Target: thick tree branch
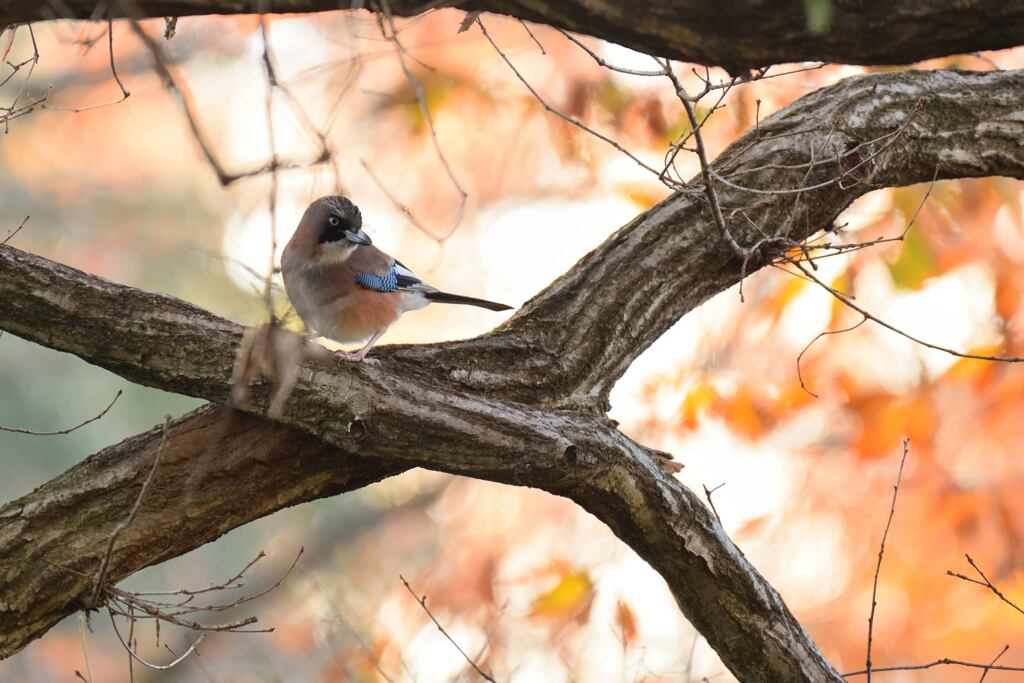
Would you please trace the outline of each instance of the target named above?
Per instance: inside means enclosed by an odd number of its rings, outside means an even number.
[[[1020,27],[1024,22],[1024,3],[1019,0],[971,0],[963,3],[946,0],[834,0],[820,5],[831,9],[823,22],[810,20],[802,0],[768,0],[709,3],[703,0],[646,0],[640,3],[623,0],[467,0],[442,3],[469,11],[487,11],[554,26],[608,40],[650,54],[705,64],[723,66],[738,74],[747,69],[785,62],[818,61],[864,64],[888,64],[909,63],[934,57],[1011,47],[1022,43]],[[30,0],[13,0],[0,9],[0,25],[64,17],[79,19],[95,18],[96,4],[93,0],[65,0],[59,3],[41,3]],[[253,12],[253,4],[234,0],[138,0],[139,11],[153,17]],[[346,3],[328,0],[275,0],[265,3],[268,11],[284,13],[336,10]],[[395,14],[411,15],[440,4],[423,0],[390,0],[389,5]]]
[[[621,435],[605,417],[536,408],[464,392],[457,384],[412,363],[385,357],[385,368],[305,366],[282,420],[319,436],[349,457],[382,458],[382,474],[391,473],[396,462],[518,485],[532,486],[569,497],[607,523],[614,532],[663,574],[691,622],[723,653],[723,660],[744,680],[781,681],[840,680],[772,589],[736,549],[699,498],[661,469],[650,452]],[[228,393],[231,361],[242,329],[174,299],[112,284],[6,246],[0,250],[0,328],[58,349],[67,350],[138,381],[216,400]],[[63,538],[69,517],[66,501],[77,488],[100,489],[109,475],[98,469],[83,481],[70,473],[47,489],[0,509],[0,550],[6,576],[0,595],[6,621],[37,625],[11,638],[0,629],[2,653],[14,652],[61,615],[82,607],[76,600],[48,606],[43,616],[36,615],[34,602],[13,597],[31,594],[23,583],[32,559]],[[222,533],[221,520],[206,519],[182,531],[171,524],[148,524],[144,512],[121,538],[144,551],[112,561],[113,576],[123,576],[129,568],[182,553]],[[243,514],[251,518],[309,497],[305,488],[293,493],[277,484],[278,472],[255,475],[244,448],[235,448],[228,467],[221,452],[216,453],[219,481],[212,483],[211,496],[235,496],[236,479],[254,479],[247,496],[239,499]],[[102,550],[92,547],[64,546],[63,565],[86,568]],[[30,535],[23,528],[26,502],[64,512],[45,516]],[[286,446],[260,464],[292,473],[298,454]],[[128,511],[146,468],[142,460],[132,486],[126,485],[116,508]],[[101,540],[122,517],[110,510],[96,521]],[[252,410],[261,411],[268,403],[269,386],[253,387]],[[199,440],[207,447],[218,448],[215,430]],[[191,505],[171,508],[188,519]],[[324,495],[346,488],[343,484],[324,487]],[[77,587],[71,584],[62,590],[65,601]],[[467,368],[475,362],[471,352],[465,353]],[[188,479],[158,488],[189,485]],[[324,467],[315,470],[321,486]]]
[[[325,495],[412,465],[537,488],[570,498],[602,520],[664,576],[684,612],[741,681],[840,681],[773,590],[731,543],[700,499],[657,467],[649,451],[625,438],[599,413],[612,383],[637,355],[685,312],[739,280],[744,267],[711,220],[702,191],[675,195],[627,225],[491,335],[455,344],[382,349],[383,368],[304,366],[281,421],[334,445],[333,456],[382,463],[362,479],[342,469],[342,483],[313,467]],[[938,164],[940,177],[1024,174],[1024,76],[1019,72],[980,74],[919,72],[855,78],[809,96],[761,124],[759,140],[748,135],[727,150],[715,165],[721,202],[736,239],[747,246],[759,237],[742,214],[766,231],[797,240],[826,225],[857,196],[874,187],[930,180]],[[225,400],[242,328],[178,300],[110,283],[4,246],[0,250],[0,329],[78,356],[141,383],[217,401]],[[317,495],[300,483],[282,493],[252,482],[247,511],[226,522],[211,519],[186,533],[172,532],[173,523],[148,525],[124,536],[154,555],[117,558],[113,565],[114,576],[185,551],[222,533],[228,526]],[[31,535],[12,530],[24,520],[24,500],[0,509],[0,557],[33,556],[58,537],[68,515],[46,516]],[[49,604],[43,618],[9,596],[18,588],[6,578],[0,589],[0,617],[38,625],[0,644],[0,653],[15,651],[76,603]],[[28,497],[36,505],[58,505],[76,489],[96,487],[106,472],[75,469]],[[238,478],[253,477],[243,449],[237,447],[210,495],[228,495]],[[265,410],[271,389],[267,383],[253,388],[251,412]],[[86,567],[98,550],[77,548],[63,562]],[[143,464],[121,498],[120,512],[126,512],[145,469]],[[293,468],[297,453],[279,462],[280,452],[265,467]],[[751,267],[763,264],[781,247],[773,244]],[[120,519],[113,510],[101,518],[108,529]],[[788,193],[803,185],[821,186],[814,191]],[[249,417],[267,431],[271,423]]]
[[[108,569],[108,579],[113,583],[143,568],[189,551],[247,522],[287,506],[352,490],[399,472],[403,466],[343,452],[306,433],[236,411],[207,405],[172,422],[162,459],[134,523],[117,539]],[[150,469],[162,432],[162,425],[102,450],[29,494],[0,508],[0,658],[16,652],[73,611],[87,607],[112,529],[127,516]]]
[[[936,71],[891,73],[852,78],[814,92],[772,116],[730,146],[712,167],[725,180],[714,183],[733,237],[747,247],[764,238],[750,224],[795,243],[827,227],[855,198],[880,187],[907,185],[939,178],[998,176],[1024,178],[1024,71],[986,73]],[[610,389],[636,357],[688,312],[780,253],[781,242],[763,250],[747,266],[718,232],[699,178],[693,179],[691,192],[677,194],[637,217],[521,309],[517,316],[488,337],[443,347],[411,347],[399,355],[445,368],[467,388],[553,406],[604,409]],[[488,372],[459,367],[459,355],[469,348],[487,358],[478,365]],[[818,185],[818,190],[793,193],[787,190]],[[494,372],[489,368],[511,368],[509,372]]]

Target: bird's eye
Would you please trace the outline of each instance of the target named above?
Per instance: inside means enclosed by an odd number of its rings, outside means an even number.
[[[328,217],[328,221],[329,225],[333,227],[337,227],[340,223],[339,217],[332,215]]]

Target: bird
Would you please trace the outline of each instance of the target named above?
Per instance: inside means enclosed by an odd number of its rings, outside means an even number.
[[[355,352],[337,352],[342,360],[373,365],[381,363],[366,355],[389,327],[408,311],[420,309],[431,303],[465,304],[495,311],[511,310],[511,306],[482,299],[443,292],[424,281],[393,257],[375,247],[363,228],[361,211],[348,197],[331,195],[317,199],[309,205],[282,253],[281,270],[286,292],[295,310],[307,328],[319,335],[341,343],[365,342],[364,346]]]

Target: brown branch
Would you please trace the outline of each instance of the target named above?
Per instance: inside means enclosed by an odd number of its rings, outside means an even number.
[[[851,296],[828,285],[806,268],[803,263],[784,255],[781,259],[796,267],[804,277],[826,290],[839,302],[858,313],[865,318],[921,346],[960,358],[1007,363],[1017,363],[1024,362],[1024,357],[1012,356],[1003,356],[962,352],[932,343],[915,336],[886,321],[879,318],[854,302]]]
[[[993,665],[1007,652],[1009,648],[1009,644],[1006,644],[1002,649],[985,668],[982,673],[979,679],[979,683],[984,683],[984,681],[991,670]]]
[[[126,518],[115,526],[111,534],[97,574],[89,605],[95,606],[101,591],[105,586],[107,570],[117,538],[133,523],[158,466],[167,443],[170,420],[170,416],[165,416],[160,441],[153,459],[153,463]]]
[[[113,35],[113,24],[112,20],[108,19],[106,32],[108,39],[108,53],[110,70],[113,78],[121,93],[120,97],[109,101],[96,104],[76,107],[44,103],[40,106],[45,109],[68,111],[76,113],[107,107],[114,105],[124,101],[129,97],[131,93],[125,86],[117,72],[114,56]]]
[[[398,576],[406,589],[423,610],[441,633],[458,651],[466,661],[482,678],[490,683],[496,683],[493,677],[482,669],[462,648],[444,628],[426,605],[427,596],[418,596],[404,576]]]
[[[77,430],[104,417],[109,411],[122,394],[122,390],[118,390],[109,404],[98,414],[72,427],[60,430],[43,432],[44,431],[36,431],[20,428],[7,427],[0,425],[0,431],[37,436],[46,436],[63,435],[68,434]]]
[[[1011,600],[993,584],[990,580],[971,557],[970,555],[965,555],[968,562],[973,569],[981,577],[981,581],[947,569],[947,575],[972,583],[986,587],[1002,601],[1018,612],[1024,615],[1024,608]]]
[[[331,156],[322,136],[319,140],[321,144],[319,156],[306,162],[282,162],[275,158],[264,165],[236,172],[229,172],[215,154],[211,143],[200,126],[193,108],[191,95],[183,83],[179,82],[170,69],[162,48],[153,37],[146,32],[135,18],[131,18],[128,24],[149,52],[154,68],[164,85],[181,107],[192,134],[204,157],[222,185],[226,186],[243,179],[280,171],[306,168],[328,162]],[[299,121],[304,122],[302,111],[299,106]]]
[[[303,366],[281,420],[325,439],[343,452],[324,462],[322,455],[306,463],[307,453],[325,452],[327,445],[283,450],[293,457],[267,457],[254,463],[248,447],[233,440],[231,431],[218,440],[218,456],[193,483],[195,458],[202,458],[218,422],[214,408],[204,414],[207,425],[187,456],[172,449],[184,427],[172,424],[172,440],[131,531],[115,547],[109,571],[114,582],[137,567],[174,556],[244,522],[289,504],[347,490],[336,478],[361,462],[370,481],[405,467],[418,466],[512,484],[539,487],[571,498],[599,517],[665,576],[686,614],[735,671],[763,681],[839,680],[778,597],[732,545],[704,503],[662,469],[657,454],[623,437],[606,418],[569,411],[554,411],[462,390],[445,368],[409,362],[392,348],[383,368]],[[6,247],[0,249],[0,327],[54,346],[74,341],[71,351],[141,382],[222,401],[230,394],[233,359],[243,334],[240,328],[183,302],[106,282]],[[9,576],[4,593],[9,612],[0,614],[0,652],[16,649],[79,604],[77,578],[62,566],[39,572],[35,554],[48,552],[55,536],[73,532],[83,554],[51,560],[77,571],[90,571],[98,561],[87,540],[110,528],[95,523],[88,529],[52,512],[52,504],[82,510],[74,519],[106,519],[118,511],[110,526],[119,522],[138,494],[138,483],[114,485],[103,475],[102,499],[77,502],[67,488],[83,491],[82,473],[71,474],[0,510],[0,576]],[[259,381],[252,386],[246,410],[262,414],[272,399],[273,386]],[[67,297],[37,299],[33,307],[22,306],[26,294],[43,292],[58,286]],[[462,371],[481,366],[481,353],[462,354]],[[124,348],[145,348],[150,354],[141,366]],[[50,587],[56,574],[74,585],[58,591]],[[772,623],[773,643],[762,643],[765,619]],[[40,321],[46,321],[47,339],[33,335]],[[124,310],[138,311],[145,323],[122,314]],[[235,419],[254,429],[260,418]],[[701,544],[687,543],[690,534],[701,534]],[[101,505],[101,512],[85,513],[89,505]],[[39,591],[53,594],[40,605]],[[11,285],[21,295],[7,297]],[[182,506],[190,491],[187,516]],[[103,472],[95,463],[85,471]]]
[[[130,528],[114,546],[108,564],[106,585],[114,584],[130,574],[212,541],[235,527],[291,505],[357,488],[405,469],[395,463],[342,452],[302,432],[237,412],[228,423],[217,406],[207,406],[171,422],[161,463]],[[162,426],[98,452],[30,494],[0,507],[0,596],[0,659],[18,650],[62,618],[89,604],[96,576],[113,529],[125,519],[153,465],[154,454],[163,438]],[[214,437],[218,444],[216,461],[196,474],[196,464],[204,458]],[[183,591],[182,597],[207,594],[205,590]],[[226,581],[226,587],[238,582],[240,574]],[[68,508],[77,513],[65,518]]]
[[[407,62],[408,54],[405,47],[398,36],[388,0],[374,0],[380,9],[378,23],[382,36],[395,45],[395,52],[400,66],[406,79],[414,89],[417,104],[427,125],[433,147],[438,159],[459,196],[459,204],[447,229],[437,240],[441,244],[448,240],[455,232],[461,224],[468,198],[468,194],[459,181],[438,140],[433,118],[426,100],[426,96],[422,83],[413,72]]]
[[[879,548],[878,558],[874,574],[871,601],[871,605],[868,622],[866,668],[865,670],[868,682],[871,680],[872,666],[871,656],[872,648],[874,617],[877,604],[877,588],[885,549],[885,545],[894,515],[899,489],[902,479],[904,466],[909,450],[909,439],[903,439],[903,452],[901,458],[889,513]]]
[[[817,341],[826,336],[846,333],[857,329],[867,321],[867,317],[862,317],[861,320],[854,324],[844,328],[836,330],[828,330],[818,333],[801,351],[798,355],[796,361],[797,375],[801,389],[814,398],[820,397],[806,387],[801,368],[801,363],[804,356]]]
[[[706,504],[659,467],[657,454],[625,438],[602,413],[609,389],[633,359],[681,316],[741,279],[743,263],[718,234],[704,196],[680,193],[634,219],[491,335],[443,345],[382,348],[383,368],[302,366],[278,426],[256,416],[238,417],[220,444],[218,458],[193,482],[187,457],[200,458],[210,435],[202,434],[200,451],[175,448],[185,425],[175,425],[164,460],[138,517],[110,560],[111,580],[210,540],[226,530],[286,505],[333,493],[414,466],[537,488],[570,498],[599,518],[663,576],[685,614],[740,680],[769,681],[839,681],[776,593],[730,542]],[[876,186],[926,181],[941,161],[940,177],[992,175],[1024,176],[1018,114],[1024,74],[916,72],[854,78],[812,94],[759,124],[713,163],[719,174],[744,173],[744,188],[812,186],[842,172],[809,152],[857,140],[867,158],[896,139],[872,160],[869,172]],[[140,383],[220,402],[230,395],[232,368],[243,334],[241,327],[176,299],[116,285],[8,247],[0,247],[0,329],[82,357]],[[0,654],[18,648],[76,607],[84,587],[66,570],[38,571],[50,549],[32,540],[74,533],[81,555],[50,560],[92,575],[99,553],[85,539],[105,538],[132,505],[145,472],[136,458],[110,460],[100,454],[25,498],[0,509],[0,571],[6,612],[0,611]],[[796,240],[831,222],[867,185],[833,183],[810,192],[793,219],[791,197],[717,187],[724,212],[741,207],[754,226],[791,223]],[[271,403],[273,386],[254,378],[246,410],[261,415]],[[316,435],[268,456],[268,435],[302,434]],[[85,530],[54,510],[100,508],[84,518],[107,521]],[[256,445],[235,439],[239,429],[262,439]],[[211,429],[210,409],[194,419]],[[757,238],[743,223],[736,236]],[[106,484],[101,498],[93,487],[100,478]],[[180,507],[188,488],[190,516]],[[913,125],[902,127],[917,106]],[[798,168],[767,169],[769,163]]]
[[[786,3],[766,12],[749,3],[721,3],[710,5],[703,0],[657,0],[602,2],[587,0],[465,0],[457,4],[462,10],[493,12],[596,37],[651,54],[662,55],[680,61],[724,66],[736,75],[771,64],[819,61],[882,65],[914,62],[934,57],[1000,49],[1020,44],[1024,10],[1019,3],[1000,0],[977,0],[968,4],[938,2],[924,5],[906,0],[887,3],[833,3],[831,23],[823,32],[808,25],[803,3]],[[54,18],[53,6],[59,7],[63,18],[90,19],[96,9],[92,0],[63,0],[59,3],[41,3],[30,0],[10,0],[0,10],[0,26]],[[252,11],[253,4],[212,0],[138,0],[142,12],[149,17],[244,13]],[[340,8],[336,0],[276,0],[271,9],[281,13],[331,11]],[[420,0],[390,0],[395,15],[413,15],[437,4]],[[112,11],[125,15],[115,3]],[[627,17],[647,17],[641,22]]]
[[[1014,666],[998,665],[991,663],[972,662],[948,658],[944,658],[921,664],[901,665],[872,668],[874,674],[901,671],[914,671],[925,670],[941,666],[956,666],[987,671],[1024,672],[1024,666]],[[867,670],[859,670],[842,674],[844,679],[867,674]]]

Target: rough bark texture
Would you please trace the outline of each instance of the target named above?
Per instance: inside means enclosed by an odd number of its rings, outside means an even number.
[[[738,551],[697,496],[661,470],[648,450],[624,437],[602,414],[610,387],[640,353],[682,315],[741,279],[742,265],[713,223],[698,181],[690,191],[674,195],[624,227],[493,333],[460,343],[380,349],[384,367],[305,365],[280,422],[332,445],[332,449],[260,417],[243,417],[239,445],[209,438],[209,412],[180,420],[175,432],[196,434],[194,444],[175,446],[178,477],[208,477],[205,468],[193,464],[205,447],[219,449],[207,486],[193,489],[185,478],[161,486],[165,510],[140,516],[117,553],[114,577],[192,549],[250,518],[320,495],[330,495],[412,465],[541,489],[570,498],[606,523],[664,577],[685,614],[741,681],[841,681],[773,590]],[[800,240],[827,225],[855,198],[875,187],[928,181],[933,177],[1024,176],[1024,73],[907,72],[853,78],[812,94],[773,116],[729,148],[716,164],[717,174],[766,194],[717,185],[734,236],[743,244],[755,239],[739,209],[768,231]],[[143,384],[222,402],[229,392],[232,363],[243,333],[240,327],[177,299],[120,286],[4,246],[0,250],[0,329],[72,354]],[[145,472],[154,437],[145,445],[121,444],[111,452],[134,454],[118,479],[109,449],[31,494],[0,509],[0,655],[15,652],[61,617],[77,609],[88,582],[48,575],[62,587],[52,601],[25,599],[40,590],[38,558],[52,552],[53,538],[78,538],[62,554],[62,564],[88,573],[113,525],[126,514]],[[94,524],[78,524],[76,495],[95,507]],[[272,387],[254,386],[251,413],[261,414]],[[865,164],[841,184],[834,180],[853,157]],[[202,505],[184,502],[188,493],[209,496]],[[776,191],[820,184],[821,188],[796,194]],[[749,264],[751,270],[773,255],[768,249]],[[230,502],[241,479],[249,489]],[[116,484],[117,495],[106,497],[102,490]],[[266,487],[266,480],[283,478],[284,484]]]
[[[140,569],[169,559],[211,540],[251,520],[290,505],[353,490],[401,471],[403,466],[347,454],[306,433],[253,416],[210,405],[171,422],[160,462],[134,523],[119,536],[108,567],[108,578],[113,583]],[[8,655],[76,609],[87,607],[113,528],[126,518],[150,469],[163,435],[162,425],[103,450],[0,511],[0,656]],[[158,537],[178,539],[175,543],[157,541]]]
[[[737,75],[746,69],[779,63],[811,60],[875,65],[909,63],[933,57],[1010,47],[1024,42],[1024,3],[1020,0],[827,0],[812,4],[801,0],[728,0],[724,3],[695,0],[469,0],[444,3],[469,11],[495,12],[595,36],[647,53],[704,64],[724,66]],[[12,0],[0,7],[0,25],[61,17],[83,19],[98,18],[95,0],[65,0],[59,3],[41,3],[34,0]],[[255,7],[249,0],[138,0],[137,6],[148,17],[248,13]],[[285,13],[336,10],[348,3],[326,0],[274,0],[264,3],[268,11]],[[388,5],[397,14],[411,15],[437,4],[418,0],[392,0]],[[831,8],[826,23],[813,26],[805,8],[808,4]],[[116,16],[122,3],[109,3]]]

